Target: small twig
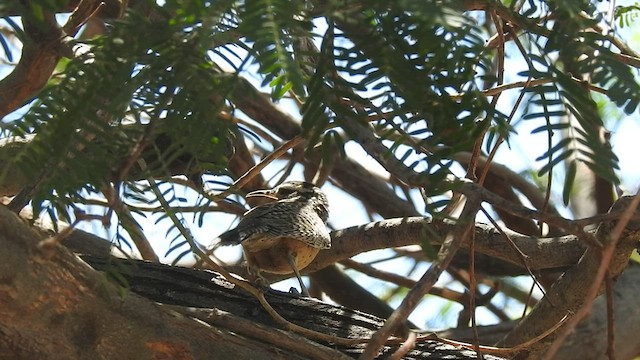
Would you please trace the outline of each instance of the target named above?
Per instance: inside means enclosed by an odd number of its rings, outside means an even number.
[[[475,282],[482,283],[491,289],[484,293],[480,292],[476,285],[475,300],[476,308],[480,306],[484,307],[491,312],[501,321],[509,321],[512,319],[501,310],[496,307],[491,301],[499,291],[499,284],[493,281],[487,279],[483,279]],[[465,270],[454,269],[450,267],[447,271],[451,277],[452,277],[466,288],[470,288],[469,283],[469,273]],[[466,300],[469,295],[469,291],[463,294]],[[469,299],[462,303],[465,306],[469,304]],[[509,296],[506,293],[505,296]]]
[[[624,54],[613,54],[616,59],[620,62],[626,65],[632,66],[636,68],[640,68],[640,58]]]
[[[414,331],[410,331],[406,339],[402,344],[389,358],[391,360],[399,360],[403,359],[406,354],[414,348],[416,344],[417,335]]]
[[[502,228],[485,209],[481,206],[481,210],[489,220],[494,227],[506,241],[509,245],[514,251],[521,260],[524,267],[527,271],[529,275],[532,279],[544,296],[545,294],[544,289],[538,281],[531,269],[529,263],[529,257],[522,252],[509,236]],[[525,311],[526,309],[526,302],[525,304]]]
[[[456,190],[466,195],[475,194],[479,194],[483,200],[513,215],[526,218],[531,218],[536,219],[565,230],[577,236],[591,246],[601,248],[602,246],[593,234],[588,233],[580,225],[562,217],[541,211],[530,209],[518,204],[516,204],[486,189],[477,184],[467,182],[461,184]]]
[[[563,343],[566,338],[575,328],[580,321],[588,315],[602,285],[610,263],[613,257],[617,245],[625,228],[635,213],[640,203],[640,191],[632,199],[613,229],[609,235],[609,242],[601,251],[601,261],[592,283],[585,297],[584,304],[572,318],[568,322],[566,327],[564,327],[550,347],[545,355],[545,359],[552,359]]]
[[[494,347],[490,346],[480,346],[480,349],[486,353],[492,355],[509,357],[521,351],[526,349],[553,333],[565,323],[569,319],[569,315],[567,314],[557,323],[552,327],[548,329],[541,334],[527,341],[515,346],[507,348]],[[417,340],[418,342],[426,340],[434,341],[434,340],[451,345],[462,347],[472,350],[475,348],[473,344],[442,338],[433,333],[431,333],[424,336],[420,336]]]
[[[614,301],[613,284],[613,280],[610,275],[608,270],[605,279],[606,295],[607,321],[607,353],[609,360],[615,360],[615,314]]]
[[[300,134],[282,144],[281,146],[268,155],[239,178],[226,190],[221,193],[212,196],[212,200],[217,201],[223,199],[244,186],[269,164],[280,157],[290,149],[301,143],[304,139]]]
[[[141,257],[146,260],[158,263],[160,259],[151,245],[151,242],[149,241],[128,207],[122,200],[118,192],[113,185],[106,185],[101,188],[101,190],[107,200],[108,206],[108,212],[107,217],[110,218],[109,214],[112,210],[118,217],[120,224],[129,235],[130,235],[131,239],[140,253]]]
[[[541,79],[514,82],[501,85],[488,89],[480,91],[486,96],[494,96],[507,90],[518,88],[528,88],[555,82],[556,79],[543,78]],[[575,82],[587,87],[589,90],[603,94],[608,94],[607,90],[584,81],[574,77],[569,78]],[[461,99],[466,95],[463,93],[449,95],[453,99]]]
[[[533,292],[536,286],[539,286],[535,280],[534,281],[531,286],[528,295],[528,299],[531,299],[533,295]],[[521,317],[520,320],[521,322],[523,318],[524,319],[527,313],[529,301],[525,301],[527,302],[524,302],[523,312]]]
[[[54,245],[60,244],[63,240],[67,238],[75,229],[77,225],[81,220],[77,218],[73,223],[66,227],[61,231],[52,236],[46,238],[42,240],[38,243],[38,248],[48,248]]]
[[[411,289],[398,307],[379,330],[375,332],[364,351],[361,355],[359,359],[372,359],[376,357],[384,344],[388,339],[393,331],[401,323],[405,321],[418,304],[422,297],[426,294],[439,278],[441,274],[445,271],[461,244],[471,231],[474,224],[475,215],[480,205],[478,196],[468,196],[464,207],[460,215],[461,223],[454,228],[453,232],[447,235],[438,253],[438,256],[413,289]]]
[[[276,348],[287,349],[311,359],[334,359],[347,360],[352,358],[338,351],[326,346],[317,343],[280,329],[276,329],[242,318],[221,310],[215,309],[204,309],[186,308],[181,306],[163,305],[162,306],[187,316],[201,320],[208,324],[219,326],[246,337],[257,339],[273,344]]]
[[[486,162],[486,164],[480,177],[479,182],[482,185],[488,174],[490,167],[495,156],[499,148],[506,138],[501,134],[497,139],[488,156]],[[521,91],[518,97],[515,102],[510,114],[507,118],[507,124],[511,123],[525,95],[525,91]],[[530,69],[533,66],[530,61],[525,54],[524,48],[522,46],[515,33],[513,38],[519,49],[529,65]],[[524,82],[523,87],[526,88],[530,87],[533,80],[530,75],[529,78]],[[508,25],[506,25],[508,30],[512,32],[512,28]],[[497,86],[504,86],[501,82]]]
[[[416,281],[413,280],[404,276],[382,270],[377,269],[372,266],[355,261],[351,259],[340,260],[340,264],[374,278],[389,282],[402,287],[412,288],[416,285]],[[463,304],[468,301],[466,294],[449,289],[434,286],[430,289],[429,294],[441,297],[441,298],[456,302]]]
[[[468,164],[466,177],[474,181],[478,180],[476,172],[478,161],[482,154],[481,147],[482,149],[483,140],[489,127],[487,123],[492,120],[486,117],[481,123],[482,131],[478,134],[472,149],[472,155]],[[494,21],[498,34],[500,37],[501,43],[498,49],[498,55],[496,56],[498,63],[497,76],[497,84],[502,85],[504,74],[504,39],[502,29],[499,21],[495,15],[495,10],[489,11],[488,12]],[[492,108],[496,105],[501,93],[497,93],[493,98],[491,102]],[[481,184],[484,182],[480,181],[477,183]]]
[[[474,232],[471,232],[469,241],[470,245],[469,252],[469,293],[471,294],[469,297],[469,305],[473,338],[474,350],[477,354],[478,359],[484,359],[480,346],[477,328],[476,315],[476,298],[477,284],[475,270],[475,239]]]
[[[66,24],[63,27],[64,32],[68,35],[71,36],[75,35],[79,29],[97,14],[105,5],[105,1],[100,1],[96,4],[95,0],[91,1],[81,0],[69,17]]]

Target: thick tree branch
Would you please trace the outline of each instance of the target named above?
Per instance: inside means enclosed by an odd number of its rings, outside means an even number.
[[[48,12],[43,12],[40,20],[27,7],[22,14],[26,37],[28,37],[23,46],[20,61],[10,74],[0,81],[0,120],[4,117],[26,103],[32,96],[44,86],[49,79],[61,55],[61,46],[63,46],[64,35],[55,18],[55,14]]]
[[[440,246],[444,237],[455,225],[450,222],[432,222],[431,219],[420,217],[399,219],[390,219],[359,226],[352,227],[332,232],[332,248],[319,253],[314,262],[301,272],[307,274],[312,273],[328,266],[366,251],[412,245],[420,245],[425,240]],[[538,238],[524,235],[505,230],[511,239],[529,259],[529,265],[533,270],[562,269],[575,265],[587,248],[580,239],[572,235],[554,238]],[[475,247],[476,251],[521,267],[520,259],[500,233],[491,226],[483,224],[475,224]],[[76,252],[103,256],[109,253],[108,241],[80,230],[74,230],[65,240],[64,244],[70,246]],[[229,267],[236,273],[243,274],[245,270],[243,266]],[[284,277],[270,277],[272,281],[286,278]],[[43,225],[46,231],[52,231],[51,226]],[[468,248],[468,244],[463,242],[462,249]]]
[[[509,346],[522,342],[532,338],[555,325],[566,315],[575,314],[585,303],[587,293],[601,265],[602,249],[595,247],[590,247],[578,263],[562,275],[547,292],[545,298],[538,302],[532,311],[500,344]],[[640,222],[632,221],[628,225],[617,244],[614,255],[609,266],[609,275],[615,278],[622,272],[628,263],[629,257],[640,241]],[[527,356],[531,358],[540,358],[555,338],[557,333],[546,338],[529,349]],[[596,234],[598,239],[605,245],[609,243],[611,232],[616,222],[607,222],[600,225]],[[611,211],[617,213],[624,211],[631,201],[631,197],[623,197],[615,204]]]
[[[445,236],[455,225],[450,222],[434,222],[430,219],[421,217],[390,219],[353,227],[332,232],[332,248],[319,253],[315,260],[301,272],[308,274],[345,259],[367,251],[412,245],[421,245],[425,240],[436,245],[441,245]],[[583,242],[575,236],[571,235],[553,238],[539,238],[528,236],[505,230],[506,233],[516,245],[528,258],[529,266],[532,270],[563,269],[576,264],[584,252],[586,248]],[[475,224],[475,250],[480,253],[503,260],[512,264],[523,267],[520,257],[513,250],[511,246],[496,229],[488,225]],[[243,266],[233,266],[231,271],[242,275],[246,271]],[[288,276],[267,275],[270,280],[275,281],[283,279]],[[468,242],[462,242],[462,249],[468,249]]]
[[[214,314],[218,312],[228,317],[234,317],[243,322],[248,320],[262,327],[259,329],[251,329],[249,323],[239,324],[229,324],[241,335],[250,337],[274,331],[263,326],[272,327],[277,323],[262,310],[258,301],[212,272],[144,262],[119,259],[106,259],[84,256],[83,259],[97,269],[104,271],[116,268],[127,281],[131,291],[160,303],[170,305],[177,310],[211,324],[226,327],[226,323],[233,319],[217,319]],[[309,298],[302,298],[271,290],[266,295],[269,302],[278,312],[288,320],[314,330],[334,336],[353,338],[366,339],[383,324],[383,319],[343,307],[328,304]],[[437,349],[437,342],[427,341],[420,344],[412,354],[419,359],[442,356],[445,348]],[[362,350],[362,346],[347,347],[331,345],[329,347],[356,357]],[[395,350],[397,345],[385,346],[385,352],[389,353]],[[430,355],[424,352],[428,348],[437,352]],[[460,356],[449,351],[448,355],[456,359]],[[308,340],[297,337],[300,342]],[[195,310],[189,308],[201,308]]]
[[[109,281],[58,245],[42,245],[42,237],[4,207],[0,207],[0,275],[3,281],[0,291],[0,343],[2,355],[11,358],[47,358],[51,359],[120,358],[154,359],[161,358],[208,358],[214,353],[218,359],[256,359],[346,358],[362,352],[362,346],[345,347],[327,346],[275,328],[273,319],[262,309],[257,300],[213,273],[125,259],[86,258],[94,265],[111,274],[119,273],[114,279],[126,279],[131,291],[170,306],[162,306],[131,293],[124,295]],[[382,319],[362,313],[308,299],[293,298],[289,295],[274,293],[267,297],[277,310],[291,321],[336,336],[366,339],[382,324]],[[418,359],[440,358],[467,359],[476,355],[428,339],[420,344],[411,354]],[[396,344],[385,346],[385,352],[394,352]]]
[[[175,358],[187,355],[194,358],[206,358],[214,352],[222,358],[282,358],[272,352],[262,352],[267,347],[259,341],[246,339],[244,344],[238,343],[237,336],[226,330],[207,326],[188,318],[165,311],[149,301],[130,293],[123,297],[121,292],[101,275],[92,270],[63,248],[56,245],[42,247],[37,244],[42,237],[28,228],[26,224],[4,207],[0,206],[0,277],[4,279],[0,292],[0,345],[3,357],[16,358],[84,359],[89,358]],[[294,358],[301,358],[283,349],[283,353]]]

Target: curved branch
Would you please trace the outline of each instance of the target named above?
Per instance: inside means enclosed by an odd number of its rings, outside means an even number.
[[[637,335],[640,331],[640,324],[637,320],[640,315],[640,309],[637,305],[637,300],[640,295],[640,265],[631,265],[623,273],[615,283],[613,294],[615,306],[615,331],[616,337],[615,352],[618,359],[632,359],[640,355],[640,344],[637,340]],[[591,359],[605,359],[607,350],[606,325],[607,312],[605,295],[601,295],[594,303],[590,316],[579,324],[554,357],[555,360]],[[478,327],[481,344],[495,344],[510,332],[517,325],[518,320],[492,325]],[[465,342],[471,342],[473,338],[472,328],[456,328],[436,333],[440,337]]]
[[[321,251],[313,262],[300,272],[304,274],[312,273],[340,261],[364,252],[381,249],[414,245],[421,245],[425,240],[432,244],[441,245],[445,236],[456,226],[453,222],[435,222],[430,219],[422,217],[403,218],[389,219],[335,231],[331,232],[332,242],[331,249]],[[531,269],[538,270],[565,268],[576,264],[586,249],[585,244],[577,236],[571,235],[559,237],[541,238],[519,234],[505,229],[504,231],[527,258]],[[510,263],[524,268],[520,257],[516,254],[500,232],[491,226],[483,224],[476,224],[474,229],[475,243],[475,250],[480,253],[503,260]],[[230,266],[229,270],[241,275],[246,271],[243,266]],[[267,278],[272,281],[283,280],[289,276],[274,275],[268,274]],[[470,245],[466,242],[462,242],[461,249],[468,249]]]
[[[0,120],[8,114],[19,108],[47,83],[61,56],[61,48],[65,37],[55,18],[55,14],[50,12],[44,12],[41,19],[37,19],[35,15],[31,14],[31,9],[24,9],[23,15],[23,22],[27,38],[23,45],[22,54],[19,62],[10,74],[0,81]]]

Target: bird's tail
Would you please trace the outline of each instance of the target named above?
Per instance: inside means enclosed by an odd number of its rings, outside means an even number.
[[[235,229],[232,229],[225,232],[213,240],[211,244],[202,250],[206,256],[210,257],[217,248],[221,246],[228,246],[240,244],[241,241],[239,232]],[[203,263],[202,259],[197,259],[197,260],[194,266],[196,268],[200,267]]]
[[[226,246],[237,245],[241,243],[241,237],[239,231],[236,229],[232,229],[225,232],[218,236],[216,240],[217,244],[213,245],[217,247],[220,246]]]

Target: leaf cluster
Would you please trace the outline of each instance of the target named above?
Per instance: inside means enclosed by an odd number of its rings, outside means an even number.
[[[618,22],[619,26],[622,28],[631,26],[637,20],[640,15],[640,4],[636,2],[636,3],[631,5],[625,6],[617,6],[615,10],[615,15],[614,13],[615,18]]]
[[[421,184],[429,184],[426,196],[440,195],[451,188],[447,181],[456,153],[470,152],[475,144],[486,143],[488,154],[497,137],[511,139],[514,134],[511,116],[504,115],[482,90],[498,84],[498,72],[504,72],[504,62],[486,42],[493,19],[468,15],[457,1],[313,1],[295,0],[201,1],[187,2],[169,0],[160,5],[153,1],[142,1],[121,19],[110,23],[106,35],[81,43],[89,50],[68,62],[36,99],[25,116],[9,125],[14,135],[38,134],[37,138],[14,160],[36,182],[35,207],[49,201],[61,208],[86,198],[86,192],[97,192],[106,184],[129,181],[127,171],[139,171],[135,180],[157,179],[176,174],[175,168],[224,173],[232,151],[229,133],[238,99],[249,94],[238,90],[238,76],[253,74],[275,102],[288,96],[301,105],[302,129],[310,152],[319,149],[326,164],[337,154],[345,157],[344,144],[354,137],[354,124],[365,125],[384,149],[386,158],[393,158],[418,176]],[[518,76],[545,84],[519,90],[528,105],[524,119],[537,124],[535,131],[547,134],[546,148],[540,155],[540,175],[551,173],[560,164],[567,168],[564,191],[567,200],[578,164],[584,163],[602,177],[616,184],[617,157],[599,134],[604,124],[590,95],[595,86],[626,113],[636,112],[640,101],[640,88],[629,67],[618,60],[621,50],[611,36],[593,31],[603,19],[596,6],[590,2],[527,1],[495,5],[503,19],[503,41],[516,41],[528,67]],[[141,188],[138,200],[152,203],[150,188]]]
[[[137,173],[136,179],[171,176],[177,162],[183,169],[192,168],[216,172],[223,171],[231,153],[230,139],[228,135],[229,121],[220,117],[219,110],[224,106],[227,95],[233,88],[235,79],[222,73],[213,63],[207,51],[217,39],[210,37],[208,32],[203,34],[194,14],[187,15],[182,8],[182,16],[165,21],[153,21],[135,12],[112,24],[107,34],[81,44],[84,52],[69,62],[39,95],[23,117],[8,125],[14,135],[39,134],[14,161],[33,179],[39,179],[33,205],[38,209],[46,200],[60,209],[87,196],[83,191],[96,192],[108,182],[130,180],[127,173],[133,168]],[[171,13],[169,8],[159,9]]]
[[[528,34],[535,48],[527,56],[530,69],[519,74],[530,79],[553,79],[551,83],[526,89],[530,96],[528,101],[529,109],[523,119],[538,121],[542,124],[534,129],[533,133],[546,132],[548,140],[548,149],[537,159],[545,162],[538,175],[546,174],[559,164],[563,164],[567,168],[563,190],[563,199],[567,203],[575,180],[577,165],[582,162],[599,176],[614,184],[620,183],[615,172],[618,168],[618,159],[603,134],[604,122],[592,97],[590,84],[597,86],[609,100],[628,114],[636,113],[640,100],[640,86],[630,68],[618,59],[619,51],[611,37],[593,31],[602,15],[593,6],[586,4],[582,7],[570,6],[564,3],[554,13],[557,18],[549,32],[543,36],[539,34]],[[584,16],[580,9],[585,9],[590,16]],[[561,136],[555,141],[551,140],[556,133]]]
[[[432,180],[435,185],[449,173],[448,165],[443,162],[450,154],[470,148],[479,129],[476,122],[480,118],[493,118],[493,111],[484,97],[480,95],[476,86],[477,72],[487,67],[490,59],[484,51],[484,39],[480,36],[481,30],[475,20],[460,13],[454,4],[446,2],[400,2],[373,2],[364,10],[353,5],[353,12],[330,9],[325,14],[330,27],[323,36],[317,67],[308,87],[309,95],[303,109],[303,128],[317,138],[324,129],[331,127],[341,127],[349,133],[349,122],[371,123],[378,137],[388,145],[390,156],[394,156]],[[461,98],[454,99],[451,94],[465,93]]]

